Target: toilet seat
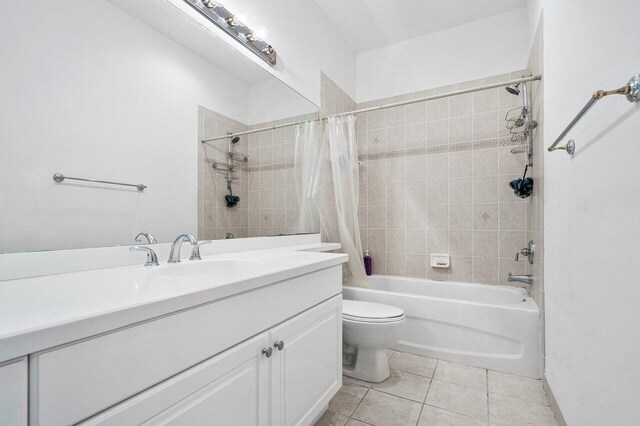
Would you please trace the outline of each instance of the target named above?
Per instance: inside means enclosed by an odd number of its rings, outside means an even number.
[[[356,322],[377,323],[386,323],[403,321],[405,318],[404,312],[402,309],[392,306],[378,303],[349,300],[343,300],[343,319]]]

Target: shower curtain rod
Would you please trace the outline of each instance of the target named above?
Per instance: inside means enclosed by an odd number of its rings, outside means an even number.
[[[486,85],[423,97],[415,99],[380,105],[361,109],[342,113],[334,114],[330,116],[322,118],[323,121],[330,117],[337,117],[351,115],[385,109],[417,103],[465,94],[480,91],[533,81],[541,80],[541,75],[524,77]],[[317,121],[321,119],[319,118],[312,120],[307,120],[277,125],[256,129],[241,132],[231,133],[202,140],[201,143],[204,143],[219,140],[226,139],[233,136],[238,136],[245,135],[294,126],[305,123],[309,121]]]

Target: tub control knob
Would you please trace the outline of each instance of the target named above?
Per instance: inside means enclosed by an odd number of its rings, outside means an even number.
[[[278,349],[280,351],[282,351],[284,347],[284,340],[283,342],[282,340],[275,343],[274,342],[274,347]]]
[[[267,347],[262,349],[262,354],[264,354],[267,358],[271,357],[273,350],[271,347]]]

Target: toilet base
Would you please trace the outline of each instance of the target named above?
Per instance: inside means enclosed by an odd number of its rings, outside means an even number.
[[[390,375],[389,364],[387,356],[386,349],[372,348],[368,348],[358,347],[355,365],[349,366],[343,366],[343,375],[364,381],[377,383],[386,380]]]

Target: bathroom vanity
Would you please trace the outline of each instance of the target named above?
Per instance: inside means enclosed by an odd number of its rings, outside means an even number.
[[[281,248],[202,257],[203,260],[155,267],[133,266],[46,276],[0,282],[0,297],[2,308],[0,315],[0,411],[3,425],[64,425],[80,423],[90,425],[163,424],[277,425],[310,424],[321,414],[341,385],[341,266],[347,255],[307,252]]]

